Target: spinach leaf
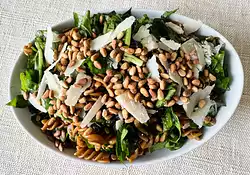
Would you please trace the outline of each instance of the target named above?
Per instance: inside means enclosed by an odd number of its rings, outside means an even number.
[[[103,29],[103,24],[100,23],[100,16],[103,14],[98,13],[96,14],[94,14],[91,18],[91,26],[93,33],[94,31],[96,35],[99,36],[101,33],[102,35]]]
[[[24,108],[28,106],[28,101],[25,100],[22,95],[17,95],[16,97],[6,104],[6,105],[15,107],[20,108]]]
[[[175,143],[168,141],[166,141],[165,148],[171,150],[171,151],[180,149],[184,144],[185,143],[187,139],[184,137],[182,137]]]
[[[172,106],[171,108],[167,108],[165,114],[161,119],[162,119],[163,131],[168,131],[169,135],[168,140],[175,143],[180,139],[181,135],[181,127],[180,122],[178,117],[173,111]]]
[[[111,13],[107,15],[105,15],[105,19],[103,31],[103,34],[107,33],[114,30],[119,23],[122,22],[122,19],[120,15],[118,14],[115,13],[117,12],[112,12],[114,13]]]
[[[164,20],[169,18],[172,14],[176,12],[178,9],[174,9],[176,10],[168,11],[164,12],[162,16],[160,17],[163,18]]]
[[[28,69],[24,72],[20,73],[21,89],[21,90],[25,92],[32,91],[36,91],[38,88],[38,83],[37,78],[36,71],[29,69]]]
[[[102,74],[106,72],[106,70],[110,68],[108,64],[107,63],[107,58],[105,58],[101,57],[96,60],[102,65],[102,68],[101,69],[97,69],[94,65],[90,58],[89,57],[81,64],[86,65],[87,65],[87,67],[93,75],[94,74]]]
[[[182,41],[181,36],[179,35],[169,27],[165,25],[164,21],[163,20],[159,18],[155,18],[152,23],[152,25],[148,28],[150,29],[150,33],[159,40],[161,37],[162,39],[162,37],[167,39],[170,40],[170,39],[175,41],[176,42],[181,43]]]
[[[117,132],[116,139],[116,155],[121,162],[122,162],[126,159],[125,158],[130,156],[135,150],[138,146],[137,145],[138,140],[138,136],[135,131],[133,127],[132,126],[128,124],[124,124]]]
[[[80,27],[79,19],[79,15],[75,12],[73,12],[74,24],[75,27]]]
[[[174,94],[175,94],[176,90],[174,87],[175,86],[170,85],[172,86],[170,86],[167,88],[168,92],[165,98],[161,100],[158,100],[156,103],[156,107],[159,108],[163,106],[164,106],[165,102],[171,99]]]
[[[149,148],[150,153],[151,152],[165,148],[166,142],[159,142],[161,143],[157,143],[153,145]]]
[[[171,151],[180,149],[183,146],[187,139],[185,137],[181,137],[178,141],[179,142],[174,143],[168,140],[168,139],[164,142],[157,143],[153,145],[149,148],[150,153],[151,152],[165,148]]]
[[[92,36],[91,23],[90,11],[88,10],[82,18],[80,25],[80,29],[79,32],[80,34],[87,37],[88,36]]]
[[[211,66],[210,64],[209,70],[215,77],[216,75],[216,86],[215,91],[221,92],[222,93],[229,89],[230,81],[231,83],[231,78],[227,76],[227,70],[224,61],[225,53],[224,49],[223,51],[220,51],[219,53],[212,57]]]
[[[43,49],[43,44],[41,42],[37,41],[36,40],[35,45],[38,51],[37,54],[38,52],[38,67],[39,77],[39,81],[37,82],[40,82],[42,78],[43,74],[43,70],[45,66],[44,58],[43,53],[44,47]]]
[[[135,26],[133,32],[134,33],[136,33],[142,25],[150,24],[152,21],[147,15],[148,14],[144,14],[141,18],[137,18],[135,22]]]
[[[125,12],[126,13],[121,14],[121,18],[124,20],[126,18],[131,16],[131,14],[132,6],[130,9]]]

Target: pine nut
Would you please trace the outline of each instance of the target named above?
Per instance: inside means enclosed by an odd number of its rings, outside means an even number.
[[[115,58],[116,62],[120,62],[122,58],[122,53],[118,53]]]
[[[128,88],[129,82],[129,76],[126,76],[125,81],[124,79],[123,86],[124,88]]]
[[[141,55],[145,56],[146,54],[147,56],[148,52],[147,48],[143,48],[142,53],[141,51]]]
[[[140,55],[142,51],[142,49],[141,48],[137,48],[135,51],[136,56],[137,55]]]
[[[165,90],[166,86],[166,82],[163,80],[161,80],[160,83],[160,88],[161,90]]]
[[[171,55],[171,61],[175,61],[175,60],[177,57],[177,53],[176,52],[172,52]]]
[[[193,86],[192,89],[193,92],[198,92],[198,88],[195,86]]]
[[[122,64],[121,67],[122,70],[126,70],[130,67],[129,66],[128,62],[126,62]]]
[[[134,66],[132,66],[129,70],[129,75],[133,76],[134,74],[135,76],[136,71],[136,67]]]
[[[132,48],[127,48],[126,47],[125,52],[132,55],[133,53],[134,55],[135,50]]]
[[[138,74],[140,79],[144,79],[145,77],[143,73],[140,73]]]
[[[189,97],[191,95],[191,91],[189,90],[185,90],[183,93],[184,98],[185,97]]]
[[[172,73],[176,71],[176,65],[175,64],[171,64],[170,66],[170,70]]]
[[[155,107],[154,106],[152,102],[148,102],[146,103],[147,107],[151,108]]]
[[[103,109],[102,114],[103,117],[107,117],[108,113],[109,112],[105,109]]]
[[[143,62],[147,62],[148,59],[147,56],[142,55],[139,57]]]
[[[186,76],[186,72],[182,69],[180,69],[179,68],[178,73],[181,77],[185,77]]]
[[[209,73],[209,79],[212,81],[216,81],[216,78],[213,74]]]
[[[140,98],[140,93],[137,93],[134,98],[135,102],[139,102]]]
[[[96,61],[99,57],[100,56],[99,53],[95,53],[95,54],[91,56],[91,60],[92,62]]]
[[[155,85],[148,85],[150,89],[157,89],[157,86]]]
[[[117,102],[115,105],[115,108],[120,109],[121,109],[121,105]],[[124,92],[124,91],[123,90],[123,92]]]
[[[202,100],[200,100],[198,104],[199,108],[203,108],[206,104],[206,102],[203,98]]]
[[[105,48],[101,48],[100,51],[100,52],[103,57],[107,57],[107,52]]]
[[[129,84],[128,87],[130,89],[136,89],[136,84],[137,83],[133,82]]]
[[[71,60],[69,64],[68,65],[69,67],[73,67],[75,64],[76,63],[75,60]]]
[[[89,89],[91,90],[85,90],[84,95],[84,96],[88,96],[90,94],[94,92],[94,89]]]
[[[176,102],[179,101],[179,96],[175,95],[174,94],[173,98]]]
[[[85,105],[84,108],[85,111],[89,111],[92,107],[92,103],[89,103]]]
[[[204,69],[204,76],[207,77],[209,76],[209,71],[206,69]]]
[[[116,96],[123,94],[124,92],[124,90],[122,89],[118,89],[114,91],[115,95],[118,95]]]
[[[63,112],[68,113],[68,112],[67,108],[65,104],[61,104],[60,108]]]
[[[167,58],[165,54],[161,53],[159,55],[159,59],[164,62],[168,61],[167,60]]]
[[[49,94],[50,90],[46,90],[42,96],[42,100],[43,99],[49,98]]]
[[[101,69],[102,67],[102,66],[98,61],[94,61],[94,65],[97,69]]]
[[[156,92],[151,89],[149,89],[149,94],[151,95],[152,99],[156,99],[157,97],[157,96]]]
[[[156,81],[154,79],[150,78],[147,79],[148,84],[152,85],[156,83]]]
[[[184,103],[187,103],[189,101],[187,97],[182,96],[181,98],[180,96],[180,100]]]
[[[72,114],[73,115],[75,111],[75,107],[74,106],[70,106],[70,114]]]
[[[165,79],[169,79],[170,78],[168,74],[165,73],[161,73],[160,76]]]
[[[114,97],[114,93],[111,89],[107,89],[108,93],[110,97]]]
[[[109,113],[113,114],[117,114],[116,115],[120,112],[116,109],[112,108],[108,108]]]
[[[54,95],[54,94],[53,90],[50,90],[49,93],[49,98],[52,99],[53,99]]]
[[[162,90],[160,89],[158,89],[157,92],[157,96],[158,100],[160,100],[164,99],[164,94]]]
[[[175,100],[171,100],[167,103],[167,107],[169,107],[173,106],[176,102]]]
[[[116,40],[112,40],[111,45],[113,49],[115,49],[117,44],[117,41]]]
[[[137,76],[131,76],[131,79],[134,81],[139,82],[140,80],[141,79]]]
[[[188,84],[188,80],[185,76],[183,79],[183,83],[186,87]]]
[[[138,87],[141,88],[145,83],[146,85],[147,81],[145,78],[144,80],[140,80],[138,83]]]
[[[196,79],[194,79],[193,81],[192,79],[192,84],[196,86],[199,86],[200,84],[200,80]]]
[[[126,109],[122,109],[122,115],[124,119],[127,119],[129,116],[129,114],[127,110]]]
[[[129,99],[133,100],[134,98],[134,96],[132,92],[131,91],[127,91]]]
[[[88,81],[87,78],[84,78],[80,79],[77,83],[77,85],[84,86],[87,82]]]
[[[142,70],[144,74],[148,74],[149,72],[148,68],[147,67],[143,67]]]
[[[191,78],[193,74],[194,73],[190,70],[188,70],[186,76],[187,78]]]
[[[79,99],[79,103],[82,103],[80,104],[85,103],[87,102],[85,101],[87,101],[85,97],[83,97]]]
[[[144,88],[142,88],[144,87],[140,88],[140,93],[144,95],[142,96],[149,97],[149,95],[148,91]]]
[[[114,106],[116,102],[114,101],[109,101],[105,103],[106,107],[109,108]]]
[[[112,50],[110,53],[110,57],[114,59],[115,59],[116,55],[117,55],[116,50]]]

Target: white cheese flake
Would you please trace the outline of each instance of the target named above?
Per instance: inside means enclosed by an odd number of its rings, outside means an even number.
[[[88,125],[95,116],[96,114],[103,105],[104,105],[101,101],[102,97],[100,96],[97,101],[96,101],[92,107],[88,112],[86,116],[85,115],[80,125],[81,127],[82,128],[83,128]]]
[[[129,98],[127,93],[124,93],[116,97],[116,99],[122,107],[126,109],[129,113],[141,123],[145,123],[149,120],[149,116],[146,109],[141,103],[137,102],[134,101]]]
[[[178,50],[180,48],[181,44],[174,42],[176,41],[171,40],[167,40],[164,38],[160,38],[160,41],[172,50]]]
[[[158,82],[162,81],[160,79],[160,77],[158,69],[158,64],[156,60],[156,56],[154,55],[147,61],[146,65],[149,70],[149,71],[151,74],[151,78],[157,81]]]

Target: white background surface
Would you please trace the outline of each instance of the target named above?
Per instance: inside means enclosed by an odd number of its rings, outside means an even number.
[[[141,0],[122,0],[118,1],[110,0],[105,1],[97,0],[65,0],[61,1],[57,0],[41,0],[37,1],[13,0],[1,0],[0,3],[0,174],[41,174],[45,175],[50,174],[79,174],[83,175],[88,174],[117,174],[145,174],[173,174],[183,175],[194,174],[240,174],[238,175],[250,174],[250,136],[249,132],[250,110],[249,72],[250,64],[250,41],[250,2],[246,0],[237,1],[233,0],[209,0],[209,2],[204,0],[177,0],[173,1]],[[180,7],[178,13],[200,20],[214,28],[227,38],[235,47],[241,58],[245,72],[245,87],[240,104],[234,115],[227,125],[214,137],[203,146],[187,154],[172,160],[152,165],[119,169],[115,169],[100,167],[88,166],[54,154],[50,151],[46,150],[30,138],[21,128],[12,114],[10,108],[4,106],[8,101],[8,83],[12,68],[16,60],[22,49],[23,45],[32,39],[37,29],[45,29],[48,24],[52,25],[72,17],[72,11],[80,12],[87,9],[98,10],[118,9],[121,8],[127,8],[131,7],[138,8],[145,8],[159,10],[169,10]]]

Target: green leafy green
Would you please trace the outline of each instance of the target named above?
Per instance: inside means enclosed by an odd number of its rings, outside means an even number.
[[[45,50],[41,48],[44,47],[40,45],[40,42],[35,42],[35,45],[38,50],[38,65],[39,79],[39,83],[41,80],[43,75],[43,71],[45,66],[43,65],[45,64],[44,61],[43,50]]]
[[[174,94],[175,94],[176,90],[174,87],[175,86],[170,85],[172,86],[169,86],[167,90],[168,90],[168,92],[165,98],[161,100],[157,100],[156,105],[157,108],[159,108],[163,106],[164,106],[165,102],[171,99]]]
[[[78,14],[76,17],[76,14],[74,14],[75,24],[78,23],[78,26],[80,30],[79,31],[80,34],[87,37],[88,36],[92,36],[91,23],[90,11],[88,10],[82,18],[80,24],[79,23],[79,19]]]
[[[144,14],[141,18],[137,18],[135,22],[135,26],[133,32],[134,33],[136,33],[142,25],[150,24],[152,21],[147,15],[148,14]]]
[[[165,148],[166,142],[160,142],[158,143],[157,143],[151,146],[149,150],[151,152]]]
[[[182,137],[175,143],[171,142],[172,141],[167,141],[165,145],[165,148],[171,150],[172,151],[173,150],[177,150],[181,148],[184,144],[186,140],[186,138]]]
[[[6,105],[15,107],[20,108],[24,108],[28,106],[28,101],[24,99],[22,95],[17,95],[16,97],[6,104]]]
[[[36,91],[38,88],[38,83],[37,78],[36,71],[29,69],[27,69],[27,70],[21,73],[20,73],[21,89],[22,91],[27,92],[32,91]]]
[[[168,140],[168,139],[164,142],[157,143],[153,145],[149,148],[150,153],[151,152],[165,148],[171,151],[180,149],[183,146],[187,139],[185,137],[181,137],[178,141],[177,143],[174,143]]]
[[[87,65],[87,67],[93,75],[94,74],[101,74],[105,73],[108,68],[109,70],[109,65],[107,63],[107,58],[103,58],[103,57],[97,59],[97,60],[102,66],[102,68],[101,69],[97,69],[94,65],[90,58],[89,57],[81,64],[86,65]]]
[[[125,36],[125,40],[124,43],[128,46],[130,46],[131,40],[132,30],[131,26],[130,28],[126,30]]]
[[[215,77],[216,75],[216,89],[221,92],[226,92],[224,91],[229,90],[229,86],[231,81],[231,78],[227,76],[227,71],[226,67],[224,63],[225,51],[220,51],[219,53],[214,56],[212,56],[211,64],[209,68],[209,70]]]
[[[129,62],[130,62],[138,66],[142,66],[143,62],[142,60],[133,55],[131,55],[125,52],[124,55],[124,56],[123,60]]]
[[[125,159],[125,157],[129,157],[134,150],[136,149],[137,145],[138,136],[137,135],[134,129],[131,125],[127,124],[125,124],[117,131],[116,138],[116,155],[121,162],[123,162]]]
[[[79,19],[79,15],[75,12],[73,12],[74,24],[75,27],[80,27]]]
[[[172,107],[170,108],[166,108],[166,111],[164,116],[162,116],[163,131],[168,131],[169,135],[168,140],[175,143],[180,139],[181,135],[181,127],[180,122],[178,117],[173,111]]]
[[[162,19],[158,18],[155,18],[153,21],[151,26],[149,27],[150,31],[151,34],[158,39],[162,38],[162,37],[167,39],[170,40],[174,40],[176,42],[181,43],[182,41],[181,36],[179,35],[169,27],[165,25],[165,23]]]
[[[167,19],[168,18],[178,10],[179,9],[174,9],[176,10],[168,11],[164,12],[162,16],[163,19]]]

